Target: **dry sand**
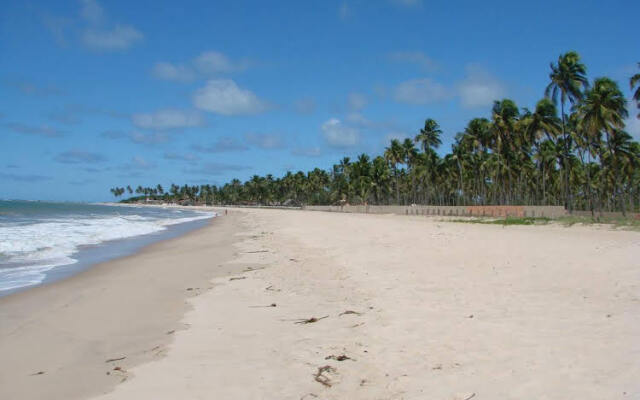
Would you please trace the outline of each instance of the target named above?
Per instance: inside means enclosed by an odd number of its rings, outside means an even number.
[[[176,332],[163,358],[131,368],[122,364],[129,379],[98,399],[519,399],[640,399],[640,233],[591,227],[477,225],[439,221],[435,218],[271,210],[234,210],[225,218],[241,228],[233,239],[236,255],[225,268],[238,271],[251,267],[253,271],[213,279],[211,289],[189,299],[192,308],[181,321],[190,328]],[[34,348],[35,343],[47,343],[53,323],[65,309],[59,306],[47,317],[19,327],[31,335],[20,342],[3,326],[0,332],[0,351],[37,359],[54,359],[48,347]],[[81,370],[59,382],[46,381],[49,375],[27,376],[39,368],[32,364],[13,373],[5,361],[0,367],[1,382],[19,393],[27,385],[67,386],[70,394],[91,382]],[[206,247],[184,252],[190,241],[178,238],[158,263],[176,263],[175,252],[182,251],[181,264],[207,261]],[[99,313],[106,319],[116,315],[111,307],[92,304],[79,308],[78,300],[70,305],[78,319]],[[133,324],[153,318],[154,312],[123,315],[122,334]],[[154,274],[144,295],[161,291],[159,280],[170,279]],[[108,281],[100,286],[116,297],[121,283]],[[89,357],[88,342],[68,345]],[[128,272],[123,267],[112,280],[128,280]],[[136,310],[139,297],[119,306]],[[213,228],[197,234],[214,235]],[[296,323],[314,317],[318,322]],[[126,266],[133,257],[120,261]],[[111,340],[103,336],[104,347]],[[67,368],[63,359],[58,368]]]

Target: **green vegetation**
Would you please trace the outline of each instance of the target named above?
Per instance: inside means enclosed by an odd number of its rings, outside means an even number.
[[[640,211],[640,146],[624,129],[628,113],[626,100],[617,83],[604,76],[590,81],[587,76],[587,69],[576,52],[567,52],[552,63],[545,95],[532,110],[519,107],[511,98],[495,101],[489,118],[474,118],[456,136],[449,153],[441,157],[435,150],[441,145],[442,131],[436,121],[429,118],[413,139],[392,140],[382,155],[372,157],[363,153],[354,160],[344,157],[328,171],[318,168],[308,172],[287,172],[281,179],[270,175],[253,177],[243,183],[236,179],[222,186],[208,185],[193,186],[172,184],[167,192],[161,187],[137,187],[136,196],[124,201],[150,199],[186,203],[266,205],[346,204],[514,205],[563,205],[570,210],[588,210],[594,215],[609,211]],[[116,198],[126,193],[133,196],[134,190],[128,187],[110,189]],[[640,83],[640,73],[629,79],[632,89]],[[635,91],[634,97],[640,108],[640,86]],[[530,223],[526,218],[508,223]]]
[[[635,230],[640,230],[640,220],[621,217],[607,217],[595,218],[588,216],[566,216],[555,219],[545,218],[519,217],[493,218],[489,217],[475,217],[451,219],[445,220],[452,222],[476,224],[509,225],[545,225],[551,223],[557,223],[567,227],[579,224],[586,225],[591,225],[600,224],[612,226],[616,228]]]
[[[557,222],[565,226],[572,226],[577,224],[590,225],[599,224],[610,225],[617,228],[632,230],[640,230],[640,220],[631,218],[617,217],[603,217],[595,218],[584,216],[566,216],[556,219]]]
[[[519,217],[509,217],[497,219],[493,218],[472,218],[454,219],[448,221],[464,223],[484,224],[507,225],[538,225],[550,223],[551,219],[547,218]]]

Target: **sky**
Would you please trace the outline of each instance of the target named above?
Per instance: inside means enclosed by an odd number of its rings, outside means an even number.
[[[434,1],[430,0],[260,1],[134,1],[107,0],[29,1],[0,3],[0,199],[111,201],[110,188],[120,185],[223,184],[234,178],[245,180],[255,174],[281,176],[290,171],[329,168],[341,158],[381,154],[392,138],[415,137],[427,118],[434,118],[443,128],[442,154],[448,152],[454,137],[473,117],[489,117],[492,101],[507,97],[532,110],[548,83],[549,64],[565,51],[579,51],[591,77],[608,76],[616,80],[630,99],[629,77],[639,71],[640,45],[637,29],[640,1]],[[640,140],[640,120],[629,117],[627,130]]]

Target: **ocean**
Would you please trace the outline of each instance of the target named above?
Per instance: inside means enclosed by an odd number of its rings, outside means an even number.
[[[61,203],[26,201],[0,201],[0,296],[40,284],[64,278],[91,266],[95,263],[130,254],[150,243],[178,235],[206,224],[206,220],[215,216],[214,212],[173,208],[130,206],[114,206],[79,203]]]

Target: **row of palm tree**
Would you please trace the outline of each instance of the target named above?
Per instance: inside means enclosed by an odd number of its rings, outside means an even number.
[[[589,82],[587,69],[576,52],[561,54],[556,63],[551,63],[550,80],[543,97],[532,110],[519,107],[511,98],[495,101],[489,118],[474,118],[456,136],[449,153],[441,157],[436,150],[442,145],[442,131],[436,121],[429,118],[413,139],[392,140],[382,154],[372,158],[366,154],[359,155],[355,160],[345,157],[328,171],[317,168],[308,172],[288,172],[282,177],[255,175],[243,183],[236,179],[219,187],[214,185],[180,186],[172,184],[169,192],[164,192],[161,185],[148,188],[138,187],[130,201],[137,201],[142,198],[191,203],[221,204],[286,205],[315,204],[409,204],[458,205],[563,205],[570,210],[613,211],[640,210],[640,146],[624,129],[628,115],[626,99],[616,82],[604,76]],[[634,99],[640,109],[640,73],[629,79]],[[112,193],[117,197],[124,194],[126,188],[112,188]],[[133,189],[128,186],[126,190],[131,196]]]

